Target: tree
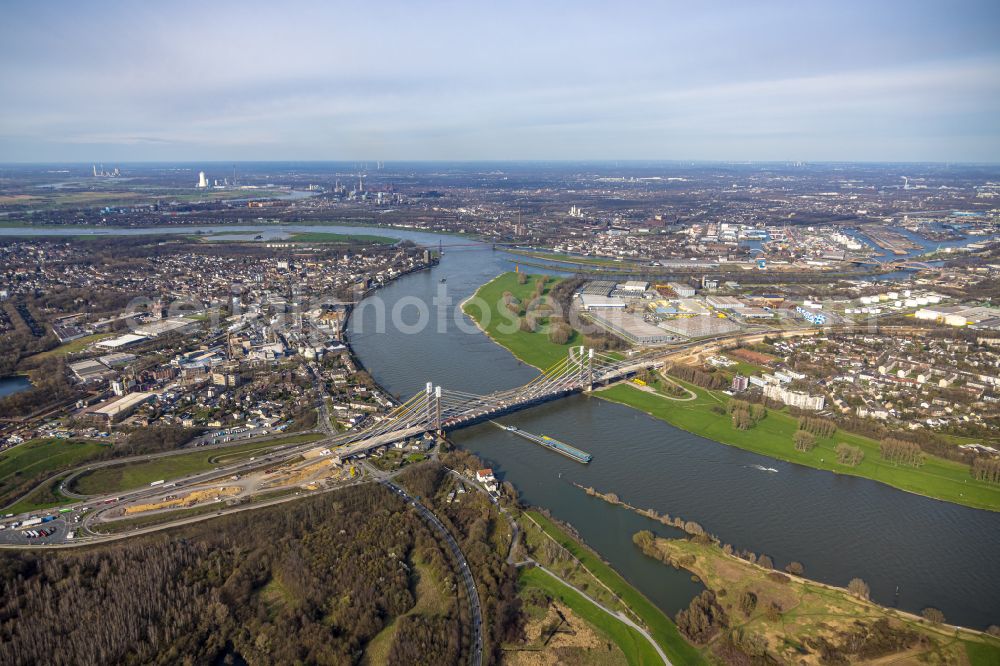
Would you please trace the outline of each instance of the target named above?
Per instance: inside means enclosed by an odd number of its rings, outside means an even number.
[[[870,596],[870,589],[867,583],[859,578],[853,578],[849,583],[847,588],[850,593],[859,598],[864,600],[868,600]]]
[[[816,437],[811,433],[803,430],[799,430],[794,433],[793,438],[795,449],[802,452],[810,452],[816,445]]]
[[[880,441],[880,453],[882,458],[892,463],[916,467],[922,466],[923,458],[922,451],[919,445],[913,442],[892,438],[886,438]]]
[[[761,554],[758,559],[757,564],[763,568],[768,569],[773,569],[773,561],[769,556],[765,554]]]
[[[804,572],[804,567],[800,562],[794,561],[788,564],[784,569],[789,573],[797,576],[801,576]]]
[[[970,468],[970,473],[973,478],[980,481],[984,481],[989,483],[1000,484],[1000,458],[995,458],[975,457]]]
[[[935,624],[941,624],[945,622],[945,617],[942,611],[932,607],[924,608],[921,613],[922,617]]]

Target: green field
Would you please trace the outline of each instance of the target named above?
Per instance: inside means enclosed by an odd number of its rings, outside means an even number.
[[[328,232],[295,232],[290,235],[288,240],[298,243],[339,244],[358,243],[391,245],[397,243],[396,239],[385,236],[368,234],[343,234]]]
[[[512,321],[513,315],[506,310],[502,300],[503,294],[508,291],[526,306],[534,292],[536,280],[544,276],[530,274],[526,283],[522,285],[518,283],[518,274],[509,272],[499,276],[481,287],[470,300],[463,304],[463,312],[474,320],[496,342],[506,348],[517,358],[540,369],[545,369],[567,357],[569,347],[579,343],[580,335],[575,331],[566,344],[559,345],[549,341],[546,333],[541,332],[531,333],[518,330],[516,321]],[[543,294],[547,294],[554,281],[550,277]],[[542,319],[543,324],[548,320]]]
[[[895,465],[881,459],[878,441],[838,430],[832,437],[817,437],[817,447],[807,453],[795,451],[792,438],[797,429],[797,418],[781,411],[768,410],[768,416],[750,430],[738,430],[732,426],[730,417],[711,411],[714,406],[724,407],[729,399],[725,394],[706,390],[678,380],[681,384],[695,393],[699,398],[688,402],[671,401],[626,385],[618,385],[598,393],[601,397],[633,407],[695,434],[723,443],[779,459],[829,471],[872,479],[914,493],[977,508],[1000,511],[1000,487],[971,479],[967,465],[927,455],[923,465],[918,468]],[[864,459],[856,468],[838,464],[834,448],[840,442],[861,447],[865,453]]]
[[[6,507],[6,511],[17,514],[32,512],[43,509],[48,509],[76,501],[63,495],[59,492],[58,487],[67,474],[63,474],[48,480],[14,503]]]
[[[522,568],[519,577],[519,582],[522,587],[531,587],[539,589],[552,598],[557,599],[571,609],[574,613],[612,641],[621,649],[630,665],[662,664],[662,662],[652,645],[637,631],[602,610],[574,590],[565,586],[540,569],[534,568]]]
[[[59,471],[81,464],[106,452],[110,445],[90,440],[37,439],[30,440],[11,448],[0,454],[0,497],[6,497],[14,491],[27,492],[30,488],[21,488],[29,482],[39,483],[47,477]],[[10,497],[7,501],[16,498]]]
[[[107,338],[112,337],[115,333],[98,333],[85,336],[66,343],[47,351],[41,352],[28,358],[37,360],[53,356],[64,356],[82,351],[91,344]]]
[[[252,454],[279,446],[314,441],[322,438],[321,434],[304,434],[264,442],[252,441],[246,444],[218,449],[203,450],[157,458],[146,461],[103,467],[84,474],[74,480],[72,489],[80,494],[94,495],[134,489],[161,479],[170,479],[208,471],[223,464],[230,463],[240,459],[240,453],[248,457]]]
[[[705,663],[703,656],[681,636],[673,622],[657,607],[624,579],[609,565],[602,560],[592,551],[584,547],[553,522],[537,511],[529,511],[525,514],[530,516],[542,529],[580,561],[597,578],[621,598],[626,605],[640,620],[659,645],[675,664],[683,664],[688,665]]]

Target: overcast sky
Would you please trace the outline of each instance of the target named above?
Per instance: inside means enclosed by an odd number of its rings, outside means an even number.
[[[0,9],[0,161],[42,161],[458,159],[608,159],[1000,161],[1000,2],[843,0],[775,2],[474,2],[392,1],[339,3],[253,2],[65,2],[5,2]]]

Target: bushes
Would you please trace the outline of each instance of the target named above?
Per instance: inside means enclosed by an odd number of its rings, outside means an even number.
[[[740,596],[738,604],[741,612],[749,618],[753,612],[757,605],[758,599],[757,595],[753,591],[745,590]]]
[[[711,389],[721,389],[726,387],[727,383],[722,375],[715,373],[706,372],[694,367],[686,365],[676,365],[669,368],[669,373],[682,380],[690,382],[702,388]]]
[[[728,626],[728,621],[724,609],[718,604],[715,594],[709,590],[704,590],[700,595],[692,599],[688,609],[677,612],[676,623],[679,630],[692,641],[699,644],[705,644],[717,633]]]
[[[799,430],[794,433],[793,438],[795,449],[801,452],[810,452],[816,445],[816,437],[811,433],[803,430]]]
[[[835,452],[839,463],[847,466],[854,467],[861,463],[864,458],[864,451],[859,447],[849,445],[845,443],[838,443],[835,448]]]
[[[885,438],[880,443],[880,451],[882,458],[890,462],[915,467],[921,466],[923,462],[923,458],[921,449],[919,445],[915,443],[894,438]]]

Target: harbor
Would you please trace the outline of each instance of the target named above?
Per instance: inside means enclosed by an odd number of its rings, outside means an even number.
[[[520,429],[514,426],[508,425],[504,425],[494,421],[489,421],[496,426],[506,431],[538,444],[550,450],[554,451],[583,464],[588,464],[593,459],[592,455],[566,443],[544,435],[537,435]]]

